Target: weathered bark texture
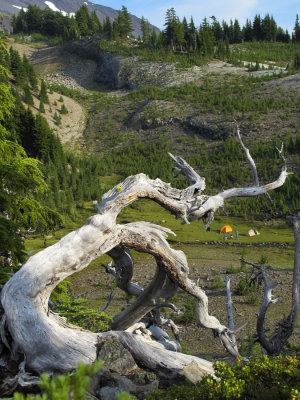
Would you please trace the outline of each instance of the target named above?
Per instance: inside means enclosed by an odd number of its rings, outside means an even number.
[[[280,297],[272,295],[272,290],[279,284],[276,281],[270,284],[267,274],[262,266],[243,260],[246,264],[253,266],[261,272],[265,287],[263,299],[257,318],[257,339],[261,345],[263,352],[269,355],[279,355],[293,332],[297,318],[299,309],[299,276],[300,254],[299,223],[299,216],[295,217],[290,217],[293,225],[295,244],[294,267],[293,273],[292,296],[292,304],[290,314],[278,322],[274,333],[268,338],[265,333],[265,323],[267,311],[271,304],[276,304]]]
[[[238,196],[254,196],[265,193],[282,185],[288,175],[285,164],[278,180],[267,185],[259,186],[257,180],[254,187],[228,189],[213,196],[202,195],[201,191],[205,189],[205,179],[200,177],[182,158],[171,156],[178,164],[176,170],[189,178],[192,185],[181,191],[158,179],[152,180],[143,174],[130,176],[103,196],[101,204],[96,203],[98,214],[90,217],[84,226],[62,238],[59,242],[31,257],[27,262],[8,282],[3,288],[1,300],[5,312],[2,322],[2,342],[6,341],[5,336],[7,331],[12,337],[13,353],[19,352],[25,354],[27,364],[33,371],[42,372],[67,371],[74,369],[79,361],[90,363],[96,359],[96,345],[110,336],[117,337],[130,352],[139,364],[158,371],[163,374],[183,374],[191,363],[199,368],[199,380],[203,373],[213,373],[212,363],[194,357],[167,351],[162,344],[154,341],[146,343],[143,339],[132,333],[119,331],[125,330],[139,321],[149,312],[168,300],[179,286],[197,299],[196,313],[197,321],[201,327],[212,329],[230,353],[237,357],[238,353],[235,345],[230,338],[230,330],[219,322],[217,318],[209,314],[207,297],[203,290],[190,280],[187,260],[183,252],[171,249],[166,239],[167,234],[173,234],[169,229],[143,222],[120,225],[116,223],[117,216],[123,208],[139,198],[150,198],[157,202],[187,223],[192,220],[207,217],[212,221],[214,212],[224,205],[224,200]],[[114,266],[109,266],[116,278],[118,286],[128,293],[138,297],[135,302],[114,318],[111,328],[118,331],[100,334],[93,333],[69,324],[63,318],[48,309],[49,296],[57,284],[72,274],[85,268],[94,259],[105,253],[110,255],[114,261]],[[157,270],[152,282],[143,290],[131,282],[133,267],[132,257],[128,248],[152,254],[156,258]]]

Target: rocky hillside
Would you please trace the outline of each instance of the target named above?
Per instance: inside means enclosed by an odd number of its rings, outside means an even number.
[[[300,94],[300,74],[288,75],[281,69],[249,72],[247,67],[238,67],[216,60],[201,66],[182,68],[175,64],[158,62],[140,61],[138,57],[122,55],[101,50],[94,39],[83,39],[55,48],[44,47],[38,48],[29,44],[14,44],[19,51],[27,53],[39,72],[49,83],[62,85],[70,89],[77,89],[89,94],[97,92],[101,100],[92,101],[84,106],[88,115],[84,136],[84,141],[88,148],[98,154],[115,147],[115,141],[120,145],[133,141],[167,136],[170,146],[174,146],[173,151],[184,149],[184,153],[193,152],[195,139],[201,144],[217,143],[233,133],[233,120],[237,119],[244,134],[251,138],[261,140],[279,138],[288,135],[297,136],[300,119],[298,105]],[[259,81],[250,80],[268,74],[271,79]]]

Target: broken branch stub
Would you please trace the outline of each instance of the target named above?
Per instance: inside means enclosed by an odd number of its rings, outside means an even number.
[[[127,178],[104,195],[101,204],[96,203],[98,214],[90,217],[85,225],[67,235],[58,242],[30,258],[22,268],[7,282],[2,291],[1,299],[5,314],[4,319],[6,328],[12,337],[14,352],[18,351],[26,355],[27,365],[32,369],[39,372],[67,371],[75,368],[79,361],[90,363],[96,359],[96,344],[114,334],[128,348],[141,365],[147,361],[141,359],[141,342],[136,340],[134,335],[120,332],[96,334],[70,324],[63,318],[49,310],[48,303],[51,292],[63,280],[72,274],[87,267],[91,261],[103,254],[110,254],[116,264],[107,267],[117,280],[117,285],[126,292],[138,296],[134,303],[115,317],[112,325],[113,329],[124,330],[139,321],[149,312],[168,300],[178,286],[197,299],[196,315],[199,326],[211,329],[217,334],[228,351],[235,356],[239,355],[230,337],[230,330],[208,312],[208,300],[205,292],[189,278],[189,270],[186,258],[182,251],[172,249],[166,239],[167,234],[173,234],[169,229],[144,222],[139,222],[123,225],[116,224],[116,218],[122,209],[139,198],[148,198],[154,200],[186,222],[206,216],[212,221],[214,211],[223,206],[226,199],[238,196],[255,196],[282,185],[288,174],[285,166],[278,180],[269,185],[230,189],[213,196],[200,194],[205,187],[205,181],[182,158],[171,156],[178,163],[178,170],[190,180],[191,186],[182,190],[174,188],[159,179],[152,180],[144,174],[138,174]],[[133,267],[133,262],[129,248],[154,255],[158,269],[152,281],[144,290],[131,282]],[[168,368],[175,371],[173,363],[178,364],[177,373],[195,361],[195,357],[175,353],[167,357],[161,355],[161,348],[150,342],[152,357],[157,360],[155,368],[159,369],[159,360],[164,359],[164,374]],[[197,358],[196,364],[207,371],[212,372],[212,364]],[[171,356],[172,362],[167,362]]]

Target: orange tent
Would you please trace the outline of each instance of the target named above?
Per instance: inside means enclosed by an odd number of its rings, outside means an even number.
[[[220,231],[221,233],[225,233],[232,232],[232,228],[228,225],[224,225],[221,229]]]

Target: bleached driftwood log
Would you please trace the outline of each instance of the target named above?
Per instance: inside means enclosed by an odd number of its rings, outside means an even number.
[[[112,336],[117,337],[130,351],[139,364],[155,370],[163,375],[185,374],[186,368],[191,364],[195,364],[199,370],[199,380],[204,373],[213,373],[213,364],[195,357],[174,353],[170,354],[154,341],[149,343],[131,333],[122,331],[141,320],[143,316],[159,304],[168,300],[178,286],[197,299],[196,313],[197,321],[201,327],[212,329],[230,353],[237,357],[237,351],[229,336],[230,330],[208,312],[208,299],[203,290],[190,279],[187,261],[183,252],[171,249],[166,239],[167,234],[173,234],[169,229],[144,222],[139,222],[123,225],[116,224],[116,218],[122,209],[139,198],[149,198],[157,202],[187,223],[192,220],[207,217],[212,221],[214,212],[224,205],[224,201],[232,197],[241,196],[254,196],[265,193],[282,185],[288,174],[285,164],[278,179],[268,185],[229,189],[212,196],[200,194],[205,187],[205,181],[181,158],[172,156],[178,165],[177,170],[189,178],[192,185],[181,191],[158,179],[151,180],[144,174],[130,176],[103,196],[101,204],[96,204],[98,211],[97,215],[91,216],[83,227],[67,235],[58,242],[30,258],[26,263],[8,282],[2,290],[1,302],[5,312],[2,321],[2,342],[8,344],[6,333],[11,335],[11,351],[15,354],[19,352],[25,354],[27,364],[33,371],[42,372],[69,371],[75,368],[79,361],[87,363],[93,362],[96,357],[96,344]],[[117,332],[93,333],[69,324],[63,318],[49,310],[48,303],[50,294],[57,284],[72,274],[85,268],[91,261],[105,253],[110,254],[115,262],[115,269],[119,287],[128,292],[138,296],[135,302],[115,317],[111,327]],[[128,248],[152,254],[156,258],[157,268],[153,281],[142,291],[131,283],[133,263]]]

